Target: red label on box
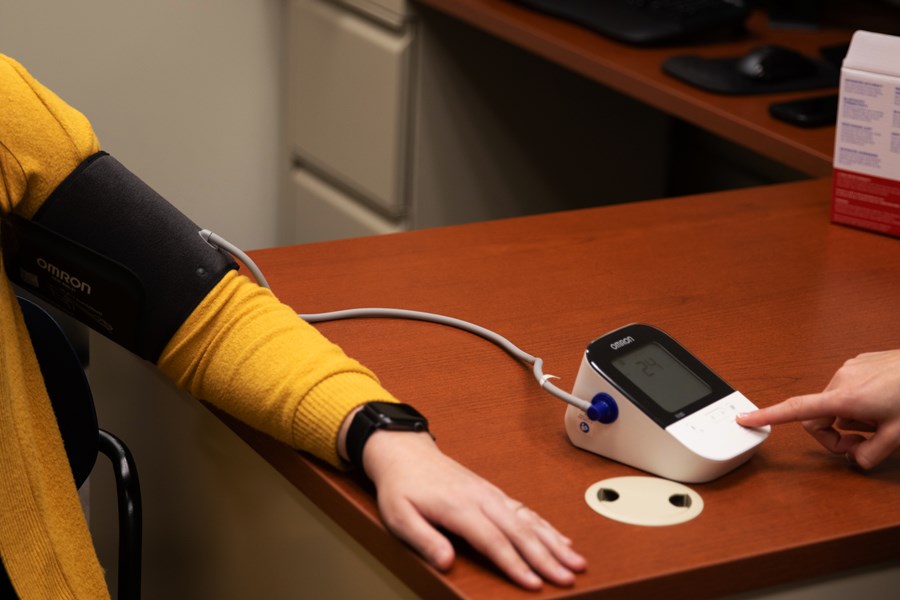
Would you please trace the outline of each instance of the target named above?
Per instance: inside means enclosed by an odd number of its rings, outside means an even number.
[[[900,237],[900,181],[882,178],[835,168],[833,175],[833,188],[831,218],[833,222],[862,228],[894,236]]]

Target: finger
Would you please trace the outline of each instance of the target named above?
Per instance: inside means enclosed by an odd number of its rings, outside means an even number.
[[[540,536],[548,535],[547,542],[560,543],[571,547],[572,540],[557,530],[547,521],[537,513],[531,510],[527,510],[536,524],[535,532]]]
[[[522,511],[537,525],[541,525],[541,531],[546,531],[551,534],[550,539],[564,544],[570,546],[572,545],[572,540],[557,530],[547,521],[537,513],[524,505],[517,502],[516,512]]]
[[[540,589],[543,583],[541,578],[532,569],[516,547],[510,535],[482,513],[478,519],[468,519],[457,528],[452,528],[455,532],[463,537],[478,551],[486,556],[515,582],[526,589],[535,590]]]
[[[871,422],[847,418],[838,418],[835,422],[835,427],[844,430],[851,431],[872,432],[876,431],[877,426]]]
[[[500,529],[511,541],[517,551],[533,569],[546,579],[558,585],[567,586],[574,583],[574,572],[559,559],[559,555],[564,553],[566,548],[571,554],[575,554],[562,540],[561,536],[532,510],[520,506],[515,510],[510,511],[507,505],[486,505],[485,510],[486,516],[497,525]],[[578,565],[578,560],[573,556],[567,557]]]
[[[558,585],[571,585],[574,581],[574,574],[559,563],[551,553],[545,548],[532,528],[534,522],[528,510],[519,503],[508,500],[485,504],[474,514],[465,515],[457,514],[458,519],[444,521],[444,526],[462,536],[477,550],[486,556],[515,582],[526,589],[534,590],[541,589],[543,582],[542,577]]]
[[[750,412],[738,414],[736,421],[739,425],[750,428],[761,427],[770,424],[771,422],[769,414],[766,409],[761,409]]]
[[[867,441],[866,437],[856,434],[841,434],[838,440],[834,451],[836,454],[840,454],[851,457],[858,447],[863,443]]]
[[[740,425],[747,427],[760,427],[766,425],[776,425],[790,422],[810,420],[835,415],[834,408],[834,399],[836,395],[833,391],[792,397],[772,406],[747,413],[743,413],[738,416],[737,421]]]
[[[583,556],[573,550],[571,546],[572,542],[570,539],[559,532],[547,521],[532,511],[537,522],[535,529],[537,535],[545,545],[554,555],[559,562],[572,571],[579,572],[583,571],[586,567],[587,561]]]
[[[453,547],[449,540],[429,523],[411,503],[403,502],[395,506],[381,508],[382,516],[389,530],[395,535],[407,543],[433,566],[442,571],[448,570],[452,565],[455,555]]]
[[[559,532],[536,512],[526,507],[520,507],[515,513],[516,517],[525,522],[546,550],[550,552],[557,562],[571,572],[583,571],[586,566],[586,559],[572,549],[570,539]],[[567,581],[570,575],[565,574]]]
[[[478,552],[484,555],[517,584],[527,589],[537,590],[542,587],[543,581],[520,553],[510,535],[497,524],[496,520],[488,516],[480,505],[473,508],[453,511],[444,511],[430,516],[434,523],[463,538]],[[496,499],[489,504],[501,506],[500,511],[507,513],[507,521],[512,522],[515,517],[515,509],[521,505],[510,500],[504,501]]]
[[[900,424],[888,427],[882,427],[875,435],[861,443],[849,452],[851,458],[862,468],[868,470],[880,464],[900,446]]]
[[[820,419],[816,420],[804,421],[802,424],[805,430],[824,447],[831,452],[838,452],[837,448],[840,440],[840,433],[832,427],[833,419]]]
[[[867,438],[856,434],[843,434],[833,427],[834,419],[826,418],[802,422],[804,427],[823,447],[832,452],[838,454],[846,454],[851,451],[859,444]]]

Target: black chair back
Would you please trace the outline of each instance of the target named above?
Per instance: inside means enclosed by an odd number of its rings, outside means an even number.
[[[99,427],[91,389],[80,357],[59,323],[43,308],[28,299],[19,297],[19,301],[50,400],[56,417],[76,486],[80,488],[93,469],[99,452],[107,456],[112,463],[116,483],[119,535],[118,562],[118,600],[131,600],[140,598],[142,535],[142,513],[140,489],[135,462],[129,450],[120,439]],[[7,599],[6,593],[13,594],[4,570],[0,567],[0,598]]]
[[[78,355],[62,328],[50,314],[37,304],[20,297],[19,302],[41,371],[63,440],[76,485],[79,489],[94,467],[99,449],[98,422],[90,386]]]

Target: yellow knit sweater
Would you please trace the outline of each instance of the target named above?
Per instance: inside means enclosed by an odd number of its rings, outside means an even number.
[[[342,420],[355,406],[370,400],[396,401],[379,384],[373,374],[309,327],[269,292],[231,271],[206,297],[168,343],[157,365],[179,386],[278,439],[337,465],[336,440]],[[20,598],[91,599],[109,597],[90,538],[59,433],[15,295],[0,262],[0,555]],[[30,76],[20,64],[0,54],[0,210],[31,218],[57,185],[86,158],[99,150],[99,144],[87,119]]]

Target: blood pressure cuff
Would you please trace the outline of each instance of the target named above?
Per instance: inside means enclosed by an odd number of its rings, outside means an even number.
[[[16,215],[4,216],[0,233],[6,270],[12,281],[71,315],[145,359],[156,362],[166,344],[199,303],[236,263],[199,237],[200,228],[111,156],[100,152],[86,159],[49,197],[31,221]]]

